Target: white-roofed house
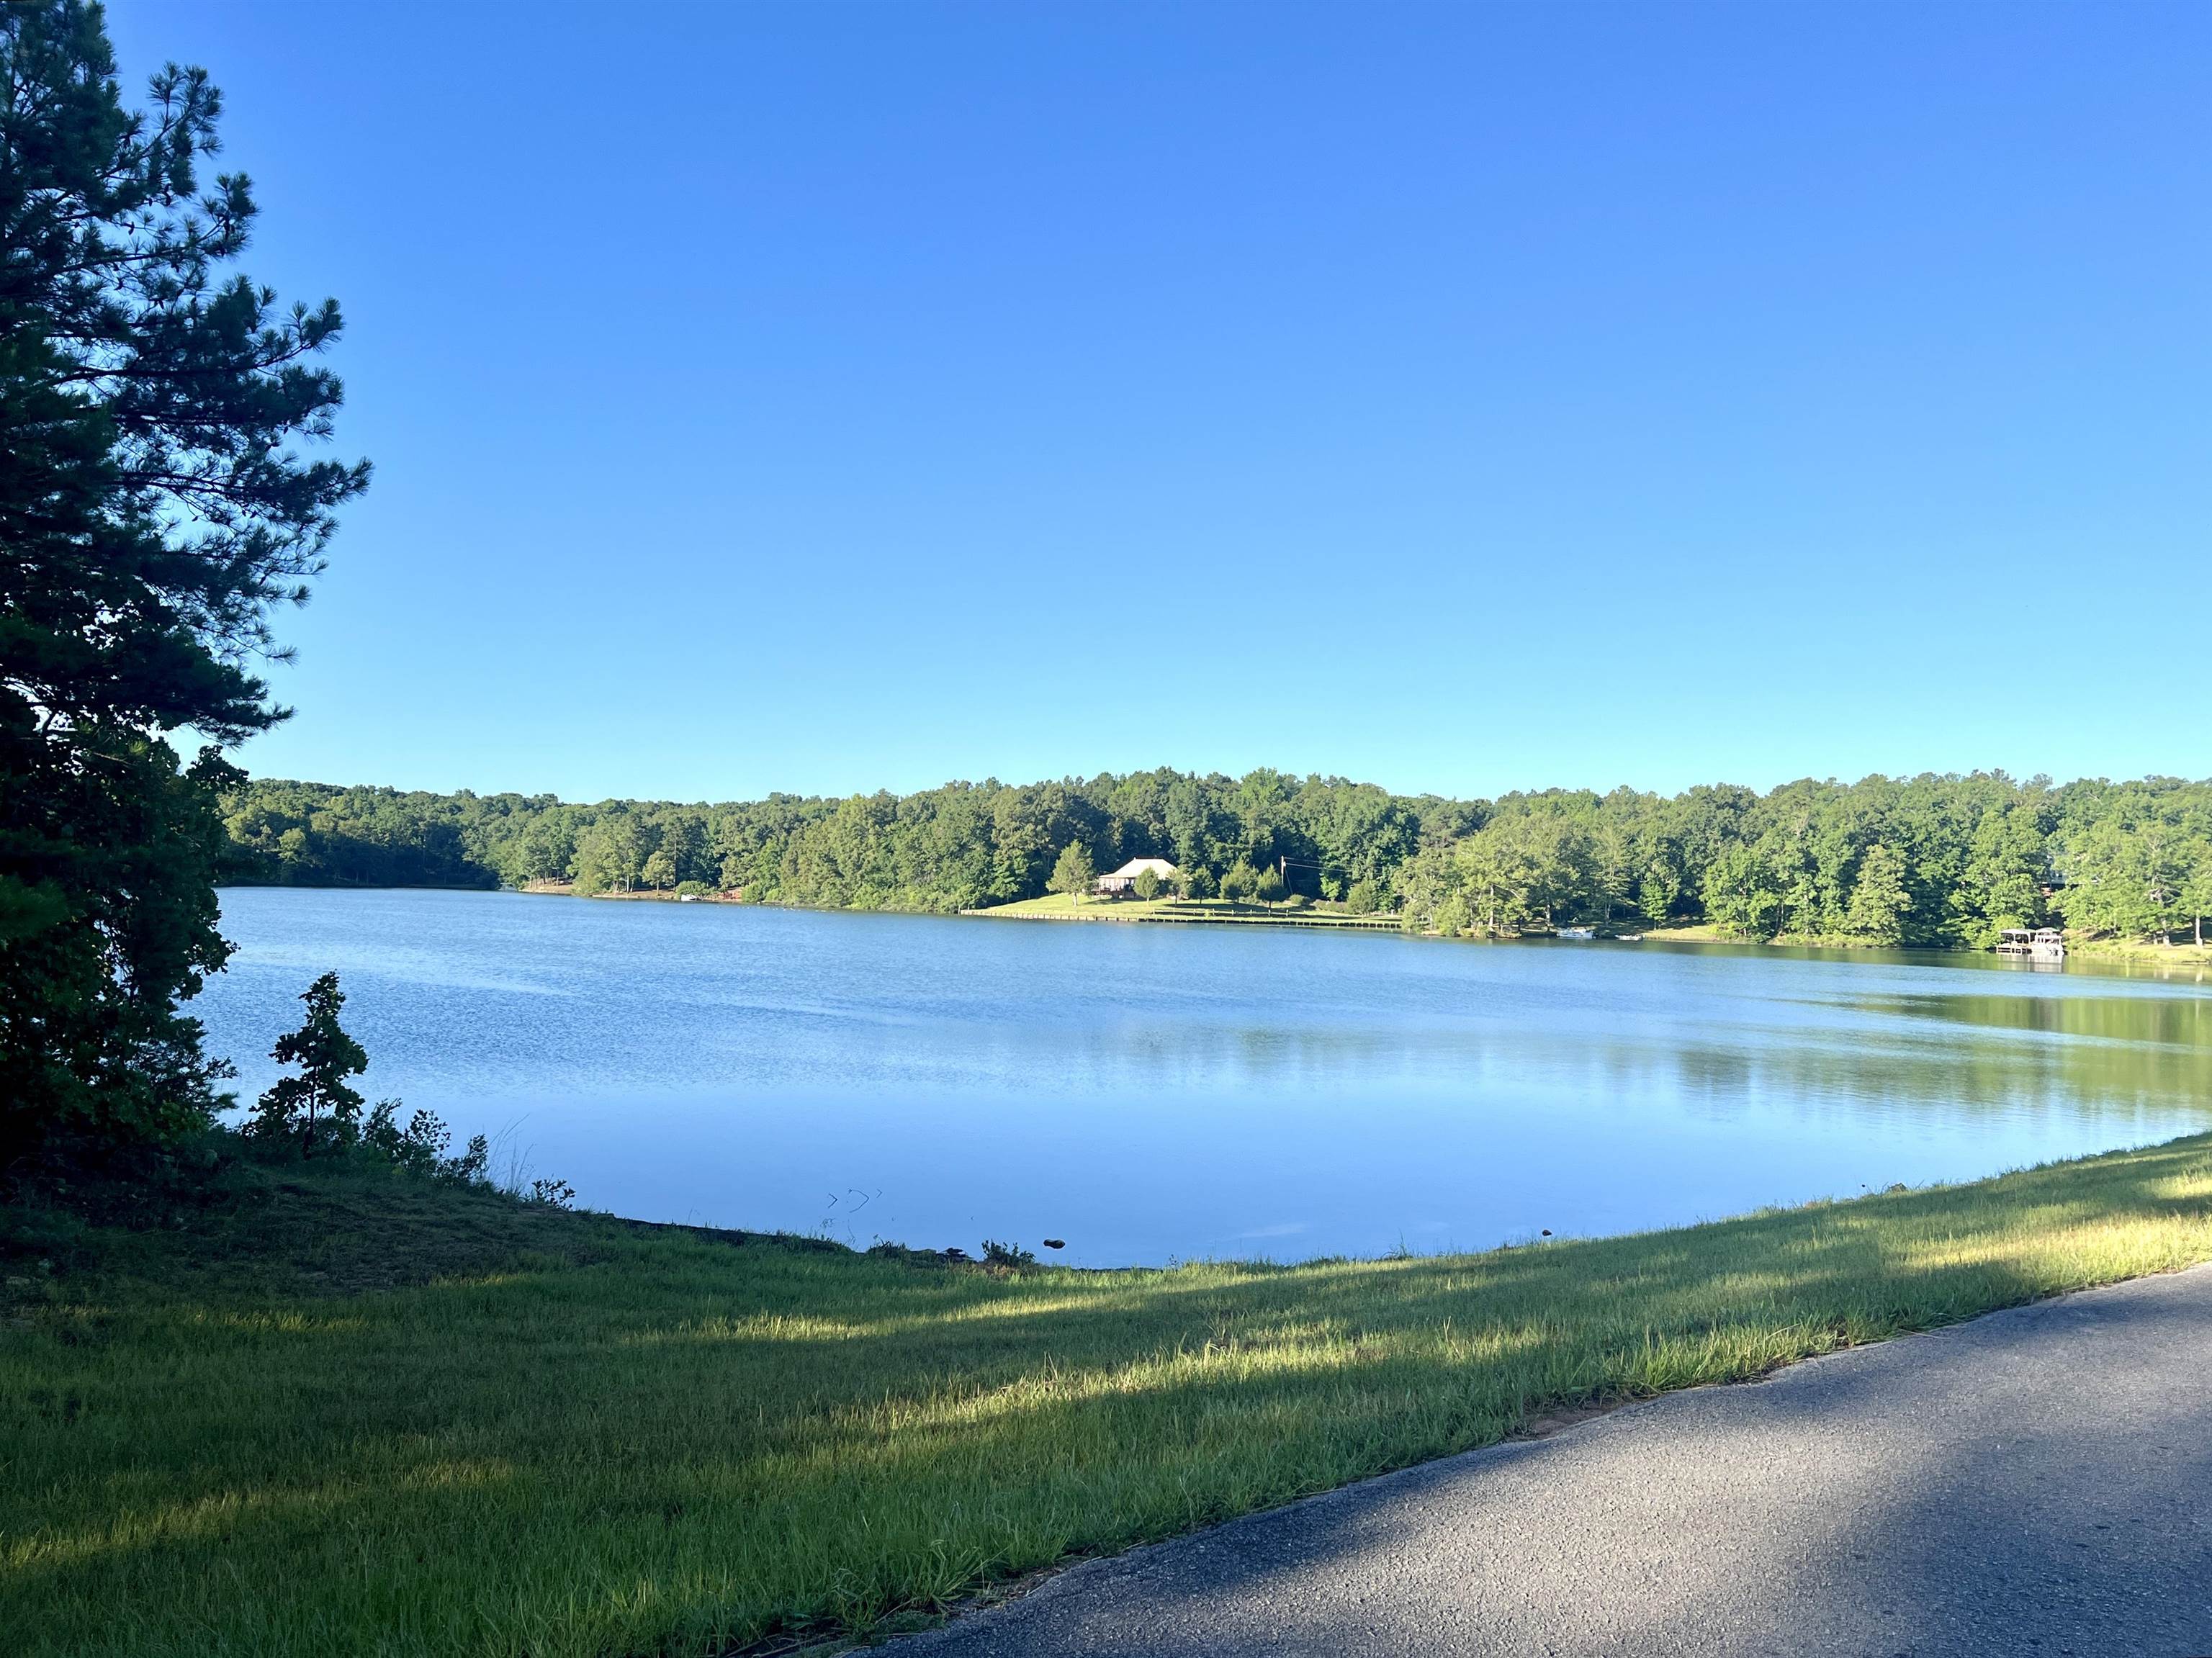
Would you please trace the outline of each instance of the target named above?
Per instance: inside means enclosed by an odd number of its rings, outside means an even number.
[[[1117,896],[1133,891],[1139,875],[1149,871],[1164,883],[1172,880],[1178,873],[1176,865],[1158,857],[1133,859],[1113,872],[1097,877],[1094,889],[1099,894]]]

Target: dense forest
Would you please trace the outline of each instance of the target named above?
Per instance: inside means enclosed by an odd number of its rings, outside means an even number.
[[[2020,781],[1998,773],[1790,783],[1765,793],[1721,784],[1674,795],[1556,790],[1485,801],[1394,795],[1372,785],[1257,770],[1240,779],[1161,770],[1024,785],[955,783],[922,793],[703,805],[616,801],[574,805],[548,796],[438,794],[280,781],[246,782],[225,800],[232,881],[264,884],[477,886],[571,881],[583,892],[649,889],[730,891],[751,902],[950,912],[1034,896],[1044,891],[1059,852],[1079,844],[1102,869],[1147,854],[1172,859],[1195,896],[1271,896],[1285,891],[1401,914],[1409,927],[1458,934],[1582,923],[1658,926],[1708,923],[1733,938],[1983,947],[2004,926],[2054,925],[2111,938],[2198,937],[2212,903],[2212,780]]]

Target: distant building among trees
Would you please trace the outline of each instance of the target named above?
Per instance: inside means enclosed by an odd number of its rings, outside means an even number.
[[[1121,896],[1135,891],[1142,876],[1149,872],[1157,884],[1173,882],[1179,873],[1176,865],[1166,859],[1156,857],[1141,857],[1130,859],[1117,869],[1097,878],[1094,890],[1103,896]]]

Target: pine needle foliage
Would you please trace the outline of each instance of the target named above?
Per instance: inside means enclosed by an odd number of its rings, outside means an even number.
[[[367,1070],[366,1050],[339,1024],[338,1015],[345,999],[336,973],[325,973],[301,994],[308,1011],[300,1029],[278,1037],[270,1054],[278,1063],[298,1067],[296,1073],[281,1078],[260,1096],[246,1126],[252,1136],[269,1141],[298,1140],[302,1157],[313,1156],[320,1144],[343,1150],[359,1141],[363,1097],[345,1079]]]
[[[336,302],[288,307],[233,267],[249,243],[257,208],[245,173],[214,173],[222,97],[204,70],[170,64],[152,77],[147,110],[125,107],[100,7],[81,0],[13,0],[0,9],[0,1178],[176,1148],[205,1124],[222,1070],[203,1056],[198,1024],[176,1010],[226,958],[211,885],[224,839],[216,802],[241,780],[211,746],[186,765],[162,739],[181,728],[232,743],[284,718],[255,667],[278,651],[269,622],[274,606],[305,598],[343,503],[367,485],[367,464],[303,456],[296,445],[328,438],[343,388],[318,360],[342,330]]]

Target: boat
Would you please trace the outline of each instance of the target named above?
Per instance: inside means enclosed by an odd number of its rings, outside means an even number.
[[[1556,937],[1564,939],[1584,940],[1595,938],[1595,929],[1589,926],[1562,926],[1556,929]]]
[[[2058,929],[2045,927],[2038,929],[2010,928],[2002,930],[1996,948],[1999,955],[2036,963],[2056,963],[2063,961],[2065,954],[2063,934]]]
[[[1615,935],[1615,941],[1633,943],[1643,942],[1644,935],[1640,933],[1625,933]]]

